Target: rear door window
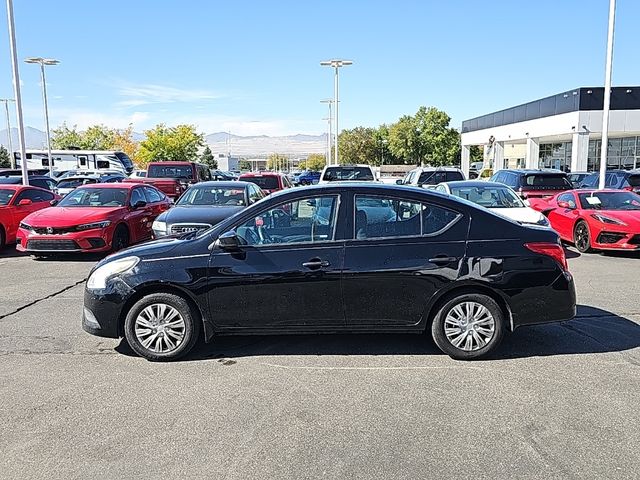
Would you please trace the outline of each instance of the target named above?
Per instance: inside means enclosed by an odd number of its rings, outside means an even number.
[[[144,187],[144,191],[147,203],[156,203],[161,201],[164,199],[164,195],[162,194],[157,190],[153,188],[148,187]]]

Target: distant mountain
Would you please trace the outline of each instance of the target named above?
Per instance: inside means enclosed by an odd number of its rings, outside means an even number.
[[[273,153],[305,156],[312,153],[326,153],[327,134],[313,135],[299,134],[287,136],[269,136],[265,135],[255,136],[246,136],[230,135],[226,132],[217,132],[205,136],[205,141],[214,153],[230,153],[235,156],[252,157],[263,157]]]
[[[31,127],[25,127],[25,146],[29,149],[42,149],[46,148],[46,133],[38,129]],[[18,129],[12,126],[11,131],[12,146],[15,152],[19,149],[18,134]],[[8,138],[7,129],[0,130],[0,144],[1,144],[8,148]]]
[[[205,136],[205,141],[210,147],[214,153],[226,154],[230,151],[233,156],[254,157],[264,157],[273,153],[289,155],[305,156],[312,153],[326,153],[327,134],[318,135],[298,134],[287,136],[269,136],[265,135],[243,136],[235,135],[224,132],[217,132]],[[30,127],[25,127],[25,143],[27,149],[46,149],[46,133],[36,128]],[[11,132],[14,151],[18,149],[18,139],[17,128],[13,127]],[[8,146],[7,130],[0,130],[0,144]],[[133,132],[133,140],[138,141],[144,140],[144,134]]]

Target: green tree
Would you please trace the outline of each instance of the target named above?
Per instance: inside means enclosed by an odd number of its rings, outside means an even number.
[[[210,167],[209,168],[217,169],[218,167],[218,163],[211,151],[210,146],[206,145],[200,157],[201,164],[202,163],[206,165]]]
[[[198,149],[204,144],[204,135],[196,132],[196,127],[192,125],[179,125],[175,127],[168,127],[164,124],[158,124],[155,128],[145,131],[145,139],[140,144],[140,148],[138,154],[138,163],[142,165],[146,165],[151,162],[158,161],[198,161]]]
[[[321,171],[325,167],[326,163],[326,156],[322,154],[310,154],[305,161],[300,162],[299,167],[301,169],[313,171]]]
[[[378,154],[379,146],[376,139],[376,129],[367,127],[357,127],[353,129],[345,129],[339,134],[338,145],[340,163],[345,164],[363,164],[378,165],[381,160]]]
[[[243,159],[239,161],[239,167],[241,171],[251,171],[252,169],[251,163],[248,161]]]
[[[84,141],[81,132],[78,132],[76,124],[71,128],[68,127],[66,123],[64,123],[58,127],[53,129],[51,139],[52,147],[56,149],[68,149],[71,147],[83,148]]]
[[[267,169],[272,171],[279,170],[286,168],[288,163],[288,158],[284,155],[276,153],[272,153],[267,159]]]
[[[395,124],[390,127],[389,138],[389,146],[392,153],[407,163],[438,165],[450,164],[459,162],[460,151],[459,142],[459,134],[456,129],[449,127],[450,117],[444,112],[434,107],[420,107],[414,116],[403,116]]]
[[[0,168],[10,168],[11,166],[10,156],[9,153],[6,148],[2,145],[0,145]]]
[[[139,142],[135,141],[133,137],[133,126],[130,124],[125,130],[114,130],[111,139],[112,143],[109,149],[118,150],[124,152],[135,163],[137,163],[137,158],[139,147]]]
[[[470,163],[477,162],[483,162],[484,160],[484,155],[483,148],[480,147],[476,145],[473,145],[469,147],[470,152]]]

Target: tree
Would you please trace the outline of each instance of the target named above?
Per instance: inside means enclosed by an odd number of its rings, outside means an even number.
[[[0,145],[0,168],[10,168],[11,166],[10,156],[9,153],[6,148],[2,145]]]
[[[64,123],[58,127],[53,129],[51,139],[52,147],[56,149],[68,149],[72,147],[83,148],[83,137],[81,133],[77,131],[77,125],[70,128]]]
[[[252,169],[251,163],[248,161],[243,159],[239,161],[239,167],[241,171],[251,171]]]
[[[133,139],[133,126],[130,124],[125,130],[114,130],[112,137],[112,145],[110,149],[123,151],[134,163],[137,163],[137,157],[140,143]]]
[[[175,127],[168,127],[164,124],[159,124],[154,128],[144,132],[146,137],[140,144],[140,148],[138,154],[138,163],[144,166],[151,162],[158,161],[197,161],[198,157],[198,150],[204,143],[204,135],[196,132],[195,126],[191,125],[179,125]]]
[[[305,161],[301,161],[298,165],[300,169],[314,171],[320,171],[325,167],[326,163],[326,156],[321,154],[310,154]]]
[[[268,156],[267,163],[267,170],[280,170],[286,167],[288,162],[288,158],[284,155],[276,153],[274,153]]]
[[[364,164],[377,165],[381,162],[378,153],[378,146],[376,140],[376,131],[374,128],[362,127],[357,127],[351,130],[346,129],[341,132],[338,139],[339,161],[344,164]]]
[[[209,146],[207,144],[200,157],[200,162],[208,166],[213,169],[217,169],[218,167],[218,163],[214,156],[213,155],[211,150]]]
[[[470,152],[470,163],[479,162],[483,162],[484,160],[484,155],[483,148],[480,147],[476,145],[473,145],[469,147]]]
[[[135,163],[139,144],[133,138],[133,128],[131,124],[124,130],[113,129],[100,124],[90,126],[84,131],[78,131],[75,125],[70,129],[64,122],[60,127],[53,129],[52,142],[52,147],[60,149],[78,148],[86,150],[116,150],[125,152]]]
[[[460,148],[459,144],[460,140],[459,135],[456,129],[449,127],[450,117],[444,112],[434,107],[423,107],[419,108],[414,116],[403,116],[395,124],[390,127],[389,138],[389,145],[391,152],[406,163],[425,164],[436,166],[459,162]]]

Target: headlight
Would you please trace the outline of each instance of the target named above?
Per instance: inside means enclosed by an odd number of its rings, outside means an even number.
[[[33,231],[33,228],[29,225],[23,222],[20,222],[19,225],[20,228],[30,231]]]
[[[167,229],[167,225],[166,222],[155,220],[152,225],[152,230],[159,233],[166,234]]]
[[[106,289],[106,283],[108,279],[114,276],[130,270],[138,264],[140,260],[138,257],[132,256],[116,260],[105,264],[97,268],[90,276],[87,282],[87,288],[91,290]]]
[[[591,217],[601,222],[601,223],[617,225],[626,226],[627,224],[620,220],[603,215],[602,214],[594,213],[595,214],[591,214]]]
[[[543,215],[541,215],[540,219],[535,223],[538,225],[545,226],[549,226],[550,224],[547,218]]]
[[[105,228],[111,224],[111,222],[109,221],[100,221],[102,222],[97,222],[79,225],[75,228],[80,231],[92,229]]]

